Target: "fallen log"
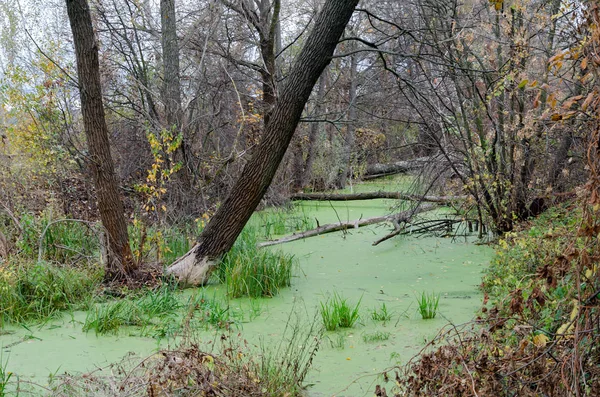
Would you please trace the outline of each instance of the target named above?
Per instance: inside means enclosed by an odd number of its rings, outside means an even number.
[[[405,173],[414,170],[423,168],[425,165],[429,164],[433,161],[434,157],[423,157],[414,159],[385,164],[381,163],[372,164],[368,165],[363,176],[363,179],[368,179],[401,173]]]
[[[466,199],[466,196],[423,196],[403,193],[401,192],[392,192],[379,191],[375,192],[360,193],[346,194],[320,193],[300,193],[292,195],[289,199],[295,201],[299,200],[314,201],[344,201],[359,200],[382,199],[393,199],[413,201],[424,202],[430,202],[443,204]]]
[[[406,222],[416,214],[432,210],[436,208],[436,206],[432,204],[426,204],[413,209],[404,211],[394,214],[350,221],[323,225],[314,229],[284,237],[276,240],[266,241],[256,245],[260,248],[285,243],[298,240],[323,234],[365,226],[383,222],[392,222],[395,226],[401,222]]]

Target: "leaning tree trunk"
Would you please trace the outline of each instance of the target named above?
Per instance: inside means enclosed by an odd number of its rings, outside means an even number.
[[[227,198],[215,214],[193,248],[168,268],[167,273],[173,275],[183,283],[196,285],[205,283],[215,266],[214,260],[229,250],[242,230],[268,188],[286,151],[301,116],[304,107],[319,76],[330,61],[339,39],[359,0],[327,0],[318,16],[313,29],[280,91],[261,140],[252,157],[246,165]]]
[[[87,0],[66,0],[68,14],[73,35],[79,82],[79,87],[84,126],[89,150],[89,166],[92,172],[96,190],[99,210],[102,223],[108,235],[107,279],[123,278],[130,274],[135,268],[128,239],[128,235],[123,206],[118,191],[118,186],[110,151],[108,131],[103,108],[99,68],[98,47],[95,38],[89,7]]]

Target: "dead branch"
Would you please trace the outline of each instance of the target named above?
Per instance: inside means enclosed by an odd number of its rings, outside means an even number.
[[[416,224],[412,224],[410,228],[404,227],[395,227],[395,231],[381,238],[371,245],[375,246],[387,240],[399,235],[432,233],[443,232],[448,234],[452,232],[452,228],[454,224],[463,222],[462,220],[454,219],[439,219],[435,220],[430,220],[422,222]]]
[[[391,222],[393,223],[406,222],[416,214],[432,210],[436,208],[436,206],[432,204],[426,204],[413,209],[404,211],[394,214],[350,221],[323,225],[314,229],[284,237],[276,240],[266,241],[258,244],[258,248],[285,243],[298,240],[323,234],[365,226],[383,222]]]

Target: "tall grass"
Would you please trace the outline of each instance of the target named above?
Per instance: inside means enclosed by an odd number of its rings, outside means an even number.
[[[133,302],[129,300],[119,300],[119,301],[96,305],[93,309],[88,312],[83,328],[84,331],[94,330],[97,335],[112,334],[117,334],[120,328],[124,326],[145,326],[148,324],[147,319],[143,318],[142,313],[138,306]]]
[[[4,266],[0,266],[0,327],[5,322],[12,322],[39,321],[55,315],[58,311],[80,309],[88,307],[93,300],[96,292],[101,284],[103,272],[97,267],[73,268],[44,263],[31,264],[10,262]]]
[[[389,312],[385,303],[382,303],[381,307],[372,309],[371,313],[371,317],[373,321],[387,322],[391,320],[392,314]]]
[[[224,257],[217,271],[218,278],[226,284],[228,295],[233,298],[247,296],[255,298],[265,296],[269,297],[277,295],[281,289],[291,285],[292,269],[295,262],[293,256],[277,251],[257,248],[257,239],[256,230],[250,226],[243,230],[232,248]]]
[[[302,383],[312,365],[313,360],[319,348],[322,337],[322,328],[318,326],[317,319],[313,319],[308,325],[291,312],[286,323],[282,338],[278,343],[267,345],[261,342],[258,358],[247,364],[257,376],[261,388],[267,396],[301,396],[305,394]]]
[[[146,292],[136,299],[125,299],[113,302],[98,304],[88,312],[83,328],[85,332],[92,330],[97,334],[117,334],[120,328],[124,326],[133,326],[142,327],[141,333],[145,336],[149,334],[163,336],[167,333],[165,325],[176,320],[177,314],[182,305],[176,294],[175,288],[166,284],[158,288]]]
[[[315,224],[314,220],[307,215],[303,206],[299,206],[291,209],[271,209],[259,212],[255,216],[251,224],[257,229],[257,233],[264,239],[271,239],[278,236],[295,232],[308,230],[314,228]]]
[[[83,259],[97,261],[100,244],[96,224],[84,221],[63,218],[57,219],[53,218],[51,209],[47,209],[45,213],[37,217],[29,213],[24,214],[19,218],[22,231],[16,244],[20,258],[37,259],[39,254],[41,259],[58,263],[78,262]]]

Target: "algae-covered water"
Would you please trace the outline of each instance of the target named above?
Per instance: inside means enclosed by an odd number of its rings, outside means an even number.
[[[326,332],[306,382],[310,396],[351,396],[372,395],[379,372],[396,364],[405,362],[420,350],[447,322],[464,323],[472,319],[481,302],[481,297],[477,287],[480,283],[481,273],[493,253],[489,247],[473,244],[461,239],[403,236],[372,247],[372,242],[390,232],[391,224],[381,224],[368,227],[314,237],[285,244],[275,247],[296,256],[299,262],[291,287],[276,297],[260,299],[257,317],[239,324],[238,329],[242,337],[253,343],[276,344],[282,337],[286,323],[295,312],[301,312],[307,320],[315,317],[320,304],[336,293],[354,303],[360,302],[361,318],[355,328],[334,332]],[[132,352],[142,357],[176,342],[164,339],[142,338],[125,330],[118,336],[97,336],[92,332],[81,332],[86,313],[72,313],[61,319],[35,326],[6,328],[0,338],[2,361],[8,361],[7,369],[23,379],[45,384],[49,375],[90,371],[117,361]],[[396,203],[390,200],[373,200],[360,202],[305,202],[296,205],[296,212],[321,224],[388,214]],[[434,320],[423,320],[417,312],[417,299],[423,292],[440,294],[438,314]],[[371,309],[381,307],[384,302],[393,319],[384,324],[371,319]],[[248,300],[238,299],[230,302],[232,310],[246,310],[251,306]],[[198,338],[212,341],[217,331],[209,329],[198,333]],[[209,295],[222,295],[222,286],[207,286],[205,293]],[[369,336],[377,332],[390,336],[388,340],[370,341]],[[358,189],[373,190],[381,186],[371,185]]]

